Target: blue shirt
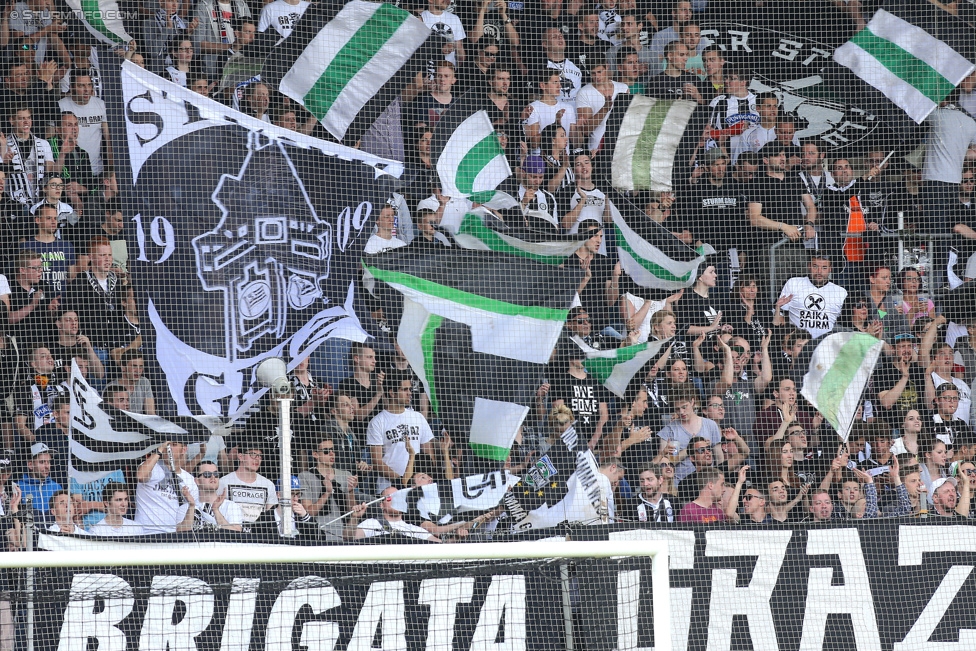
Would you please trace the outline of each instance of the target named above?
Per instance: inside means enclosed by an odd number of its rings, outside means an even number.
[[[30,496],[33,500],[32,505],[34,510],[44,514],[48,513],[50,498],[57,491],[62,489],[62,486],[49,477],[43,480],[38,480],[31,477],[26,472],[22,479],[17,482],[22,492],[24,502]]]

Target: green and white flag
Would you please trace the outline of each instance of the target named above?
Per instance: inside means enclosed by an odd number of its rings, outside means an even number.
[[[431,143],[431,157],[435,162],[443,194],[455,198],[470,198],[473,202],[484,203],[491,198],[495,189],[513,173],[511,169],[497,135],[486,111],[476,110],[480,103],[465,95],[454,103],[438,120]]]
[[[619,261],[622,268],[634,282],[643,287],[655,289],[676,290],[693,285],[706,255],[716,252],[711,246],[704,244],[700,251],[687,246],[662,226],[646,218],[641,223],[643,230],[640,235],[628,223],[621,213],[620,208],[631,208],[629,201],[617,192],[611,192],[608,198],[614,227]]]
[[[451,234],[461,248],[476,250],[491,251],[507,253],[550,265],[562,265],[567,257],[576,252],[586,241],[587,234],[561,235],[525,228],[493,228],[494,221],[503,226],[499,221],[475,212],[464,214],[456,232]]]
[[[864,29],[855,34],[852,39],[834,51],[834,60],[853,71],[859,78],[880,91],[920,124],[974,69],[974,64],[961,55],[951,46],[920,27],[884,9],[879,9]],[[966,29],[971,40],[973,30]]]
[[[604,137],[612,148],[611,179],[613,187],[621,191],[648,190],[658,192],[671,191],[673,184],[672,174],[675,167],[678,148],[698,103],[690,100],[665,100],[642,96],[632,96],[614,140],[611,133]]]
[[[88,31],[100,41],[113,46],[125,45],[134,40],[126,31],[122,18],[122,13],[116,0],[65,0],[74,14],[84,25]]]
[[[852,427],[856,411],[861,402],[862,393],[878,361],[884,342],[864,333],[850,332],[829,335],[821,339],[813,354],[808,371],[805,376],[801,393],[828,421],[843,441],[847,441]]]
[[[272,51],[272,59],[279,59],[284,68],[278,87],[279,91],[302,105],[319,120],[332,135],[341,140],[353,122],[405,65],[431,33],[423,22],[405,10],[389,4],[350,0],[330,21],[322,23],[328,9],[327,3],[313,4],[300,19],[293,34]],[[382,107],[376,106],[374,113],[378,115]],[[391,97],[382,102],[388,105]],[[274,80],[276,72],[268,76]]]
[[[586,355],[584,365],[590,375],[603,384],[605,388],[619,397],[624,398],[628,386],[633,377],[651,360],[658,354],[667,341],[653,341],[610,350],[597,350],[583,343],[577,336],[571,338],[582,348]]]

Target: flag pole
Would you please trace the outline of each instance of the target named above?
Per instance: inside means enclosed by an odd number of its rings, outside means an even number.
[[[353,513],[355,509],[354,509],[322,525],[323,527],[327,527],[333,524],[342,520],[347,517]],[[365,504],[368,507],[380,502],[385,501],[391,501],[393,496],[382,496]]]

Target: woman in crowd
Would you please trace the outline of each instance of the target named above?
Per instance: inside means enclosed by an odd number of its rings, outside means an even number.
[[[781,481],[793,497],[802,485],[802,481],[794,471],[794,457],[792,444],[786,439],[775,441],[769,446],[765,462],[767,478],[771,481],[776,480]]]
[[[901,420],[901,424],[900,428],[896,427],[897,432],[893,432],[891,451],[895,454],[901,454],[908,453],[918,458],[919,456],[919,442],[922,431],[923,425],[921,414],[916,409],[911,409],[906,412]]]
[[[564,187],[571,187],[575,185],[575,177],[568,149],[569,138],[565,128],[554,122],[543,129],[541,135],[541,154],[546,163],[544,187],[550,192],[554,194]]]
[[[759,292],[758,282],[754,277],[747,275],[740,275],[733,290],[733,299],[727,310],[727,318],[723,318],[723,322],[731,325],[737,335],[746,338],[753,350],[758,350],[762,339],[770,325],[770,320],[762,307],[757,308],[757,300]]]
[[[917,319],[924,316],[934,319],[936,306],[932,300],[920,297],[919,292],[921,288],[921,278],[918,270],[914,267],[906,267],[899,273],[899,288],[902,293],[902,299],[898,307],[909,321],[910,325],[914,325]]]
[[[196,73],[196,68],[194,60],[194,47],[190,39],[177,37],[171,41],[169,50],[172,62],[172,65],[166,67],[166,71],[171,81],[183,87],[187,87],[188,79]]]
[[[853,295],[846,299],[834,328],[833,332],[860,332],[868,334],[877,338],[881,338],[883,334],[883,326],[879,320],[868,320],[869,304],[866,298],[861,295]]]
[[[925,436],[920,442],[918,448],[921,456],[919,467],[920,476],[926,488],[927,493],[931,496],[931,488],[933,482],[945,476],[945,470],[948,457],[948,452],[946,444],[940,440],[933,437]]]

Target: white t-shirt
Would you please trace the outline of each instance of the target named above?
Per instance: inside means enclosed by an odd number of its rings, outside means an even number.
[[[71,96],[60,99],[59,104],[61,112],[71,112],[77,116],[79,125],[78,145],[89,155],[93,174],[97,175],[103,172],[102,150],[102,125],[106,120],[106,106],[103,100],[97,97],[91,97],[86,105],[81,105],[75,102]]]
[[[561,109],[566,111],[562,119],[561,124],[568,134],[572,125],[577,121],[576,112],[574,106],[565,102],[557,101],[555,105],[551,106],[537,99],[530,104],[533,110],[529,117],[525,122],[526,125],[538,124],[540,132],[551,124],[555,123],[557,114]]]
[[[650,335],[650,322],[653,315],[666,307],[666,301],[651,301],[651,305],[646,314],[639,327],[639,334],[638,343],[643,343],[647,342]],[[635,313],[641,309],[646,301],[642,298],[629,293],[625,293],[624,297],[631,305]]]
[[[409,437],[415,450],[419,451],[421,445],[433,440],[434,436],[425,418],[418,412],[408,408],[402,414],[394,414],[384,409],[370,421],[367,431],[367,445],[374,446],[383,445],[383,460],[399,477],[404,474],[409,457],[404,440],[405,435]]]
[[[421,527],[407,523],[402,520],[394,521],[386,521],[386,527],[377,519],[371,518],[363,521],[358,525],[358,529],[363,530],[366,538],[389,533],[391,529],[408,536],[424,540],[428,540],[433,536]]]
[[[576,97],[576,109],[587,108],[592,111],[592,115],[596,115],[605,106],[606,98],[591,83],[581,88]],[[610,114],[606,114],[599,125],[594,129],[589,138],[588,147],[590,151],[596,151],[599,147],[605,133],[607,121]],[[629,92],[626,84],[613,81],[613,100],[620,94]]]
[[[745,151],[757,152],[767,143],[776,139],[775,128],[765,128],[760,123],[747,129],[741,134],[730,138],[731,156],[731,161],[734,165],[740,155]]]
[[[96,536],[135,536],[144,534],[143,527],[131,519],[123,518],[122,526],[114,527],[106,523],[104,519],[100,522],[90,527],[89,534]]]
[[[813,285],[809,278],[805,276],[791,278],[786,282],[780,296],[793,295],[792,300],[783,307],[783,311],[788,311],[791,323],[796,327],[806,330],[814,339],[828,333],[833,329],[847,295],[846,290],[830,282],[819,288]]]
[[[261,13],[258,26],[258,31],[263,32],[272,26],[283,37],[289,37],[295,25],[310,5],[306,0],[302,0],[297,4],[290,4],[282,0],[276,0],[269,4],[265,5]]]
[[[70,532],[70,535],[90,535],[90,533],[79,526],[75,525],[73,531]],[[62,533],[60,526],[56,523],[55,523],[48,526],[47,529],[49,531],[58,533]]]
[[[577,96],[581,86],[582,78],[582,72],[574,62],[567,58],[562,61],[557,62],[547,59],[547,68],[559,72],[561,80],[561,92],[559,99],[566,102],[573,102]]]
[[[579,227],[583,222],[588,220],[597,222],[602,225],[603,223],[603,216],[606,205],[606,194],[597,188],[593,188],[592,190],[583,190],[587,197],[585,206],[581,210],[576,221],[570,229],[570,233],[574,234],[578,233]],[[569,198],[568,205],[563,206],[563,214],[573,211],[582,199],[576,189],[573,193]]]
[[[177,490],[172,473],[163,469],[162,462],[157,462],[152,471],[148,481],[139,483],[136,490],[136,509],[135,522],[141,525],[145,534],[172,533],[185,516],[188,505]],[[194,478],[184,470],[180,470],[179,475],[180,482],[189,489],[195,502],[198,498],[198,491]]]
[[[255,522],[265,510],[278,504],[278,500],[274,484],[267,478],[257,473],[254,483],[243,482],[235,471],[221,478],[218,487],[218,493],[225,492],[227,501],[235,502],[241,507],[244,517],[244,522],[251,523]]]
[[[948,378],[943,378],[933,371],[932,375],[933,387],[938,388],[942,383],[952,382],[958,391],[959,397],[959,402],[956,410],[953,415],[969,424],[970,411],[972,403],[970,386],[960,379],[952,377]]]
[[[394,236],[390,239],[383,239],[377,234],[372,234],[368,240],[364,248],[364,253],[369,255],[376,254],[406,246],[407,243]]]
[[[432,14],[428,9],[421,13],[421,18],[426,26],[432,30],[433,34],[439,36],[444,40],[457,42],[466,39],[466,34],[464,28],[459,18],[454,13],[443,12],[438,15]],[[444,57],[444,58],[457,66],[457,61],[456,52],[452,52]]]
[[[8,280],[5,275],[0,274],[0,296],[6,295],[10,295],[11,291],[10,286]]]

